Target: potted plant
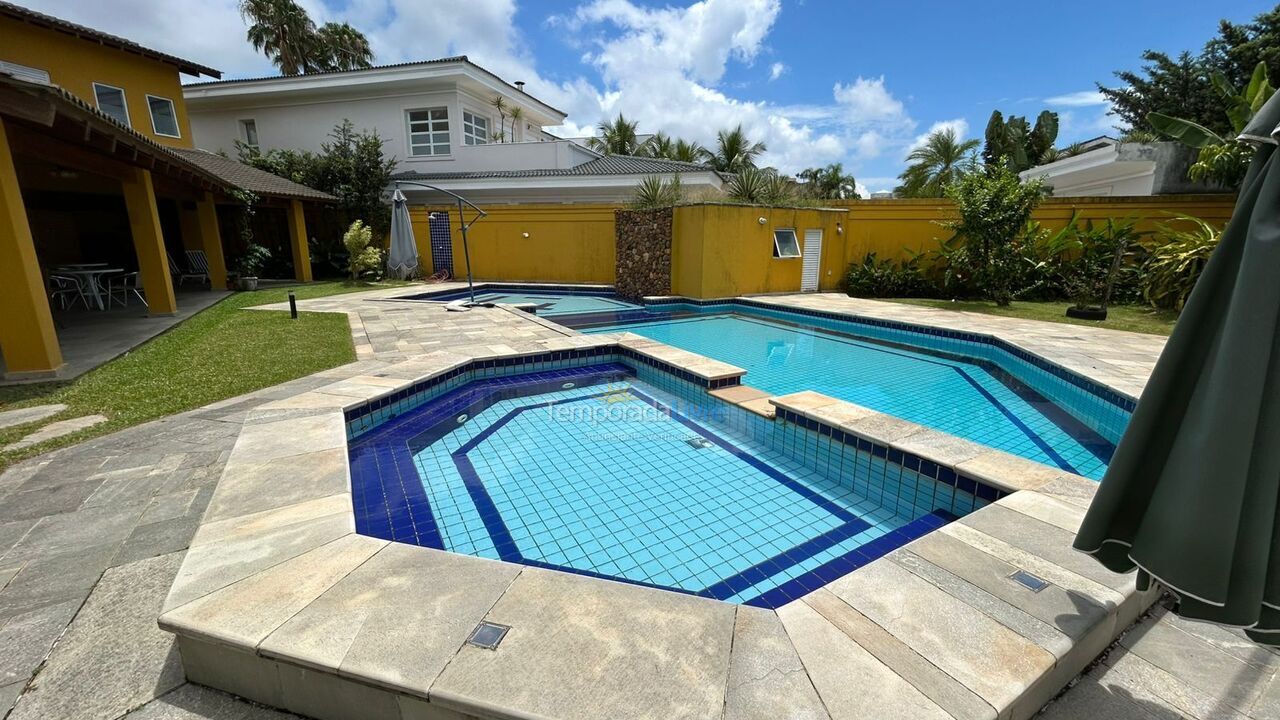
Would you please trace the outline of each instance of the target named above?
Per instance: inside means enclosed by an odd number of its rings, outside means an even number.
[[[1085,227],[1077,231],[1082,247],[1081,255],[1072,265],[1064,284],[1074,304],[1066,308],[1066,316],[1072,318],[1099,321],[1107,319],[1108,305],[1112,295],[1116,280],[1130,245],[1141,233],[1134,231],[1135,219],[1129,218],[1117,221],[1109,217],[1102,226],[1095,228],[1092,220],[1086,221]]]
[[[239,259],[237,267],[238,285],[240,290],[249,291],[256,290],[258,283],[257,275],[271,256],[270,250],[255,243],[249,243]]]

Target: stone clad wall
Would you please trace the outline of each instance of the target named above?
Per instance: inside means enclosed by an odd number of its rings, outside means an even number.
[[[673,224],[673,212],[672,207],[648,210],[632,210],[620,209],[615,212],[616,262],[615,283],[616,292],[621,298],[633,300],[652,295],[667,295],[671,293],[671,259]]]

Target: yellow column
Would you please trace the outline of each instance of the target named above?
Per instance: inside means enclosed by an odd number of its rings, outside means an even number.
[[[177,309],[164,240],[158,215],[152,178],[150,171],[136,168],[131,171],[130,177],[121,183],[134,245],[139,265],[140,278],[144,289],[149,313],[153,315],[173,314]]]
[[[208,262],[212,289],[227,289],[227,273],[214,200],[212,193],[206,192],[201,200],[197,202],[196,210],[198,217],[198,229],[201,248],[204,252]]]
[[[51,374],[64,365],[16,173],[4,123],[0,119],[0,309],[0,347],[6,367],[6,377],[34,376]]]
[[[308,282],[312,281],[312,275],[305,219],[302,202],[298,200],[291,200],[286,212],[288,220],[288,231],[295,271],[295,279],[302,282]]]

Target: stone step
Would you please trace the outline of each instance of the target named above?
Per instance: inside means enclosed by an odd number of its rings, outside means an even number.
[[[68,405],[57,403],[20,408],[0,412],[0,429],[40,421],[64,411]]]
[[[67,435],[106,421],[107,417],[98,414],[94,414],[53,422],[4,447],[4,451],[12,451],[24,449],[52,439]]]

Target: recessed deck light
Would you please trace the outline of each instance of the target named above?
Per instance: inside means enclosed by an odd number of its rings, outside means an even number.
[[[1012,580],[1036,593],[1041,591],[1050,585],[1049,582],[1024,570],[1018,570],[1008,577]]]
[[[464,413],[460,415],[456,418],[456,422],[459,424],[465,423],[469,418],[468,415]]]
[[[510,629],[509,626],[483,621],[482,620],[473,631],[467,642],[474,646],[491,650],[496,649]]]
[[[563,384],[562,383],[562,388],[565,389],[570,389],[575,387],[575,383],[571,382],[567,382]]]

